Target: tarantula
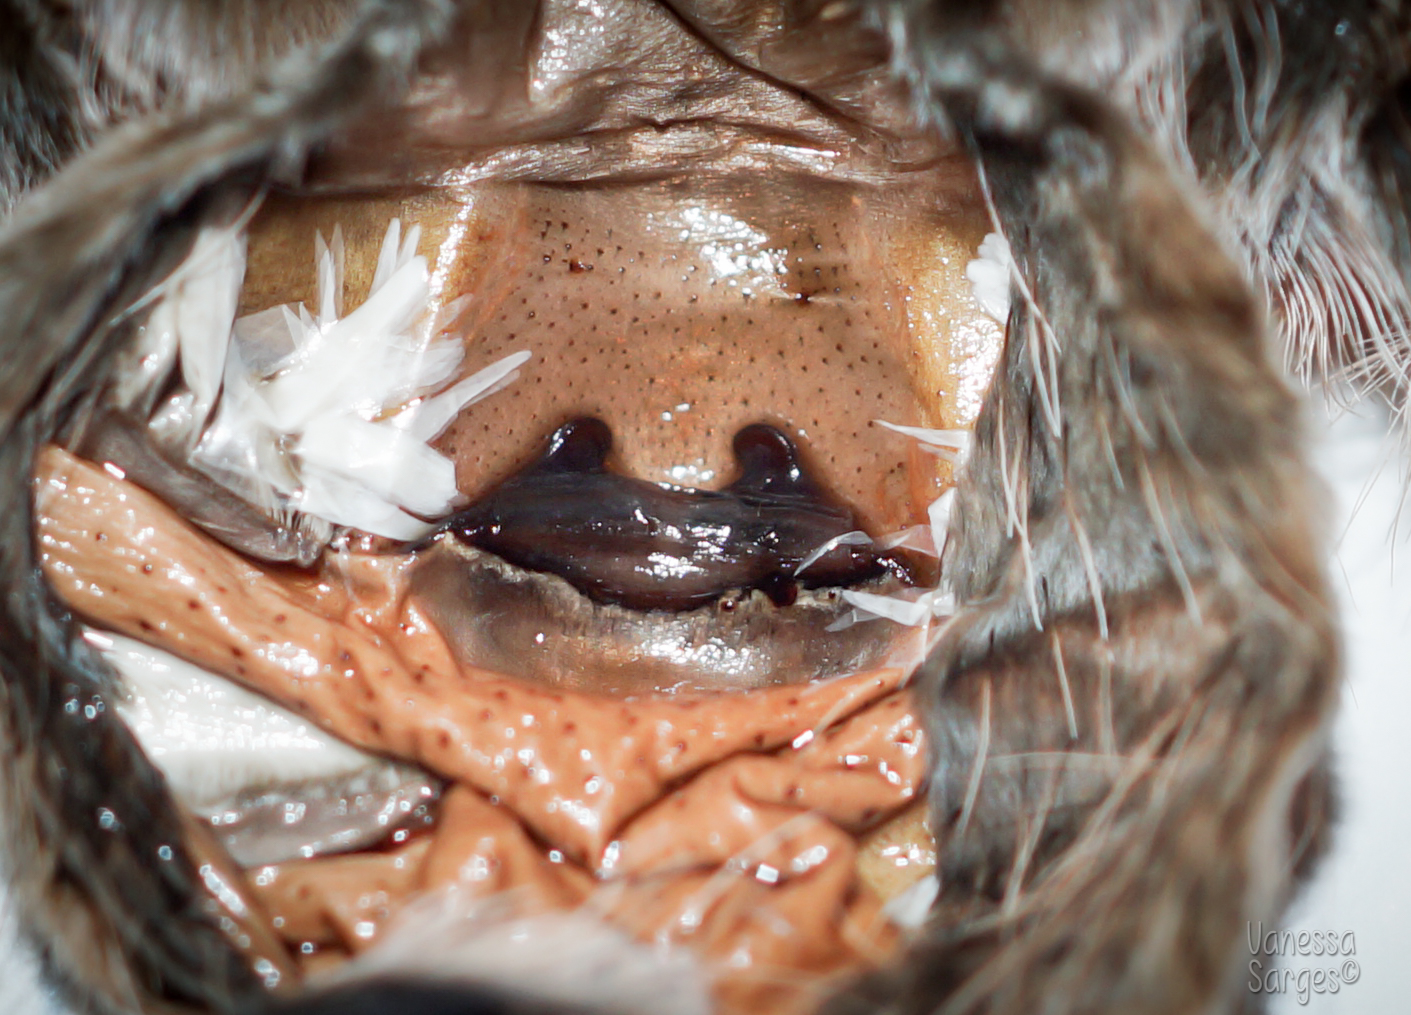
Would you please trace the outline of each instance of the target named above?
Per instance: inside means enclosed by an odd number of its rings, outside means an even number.
[[[747,868],[754,884],[812,884],[804,853],[767,853],[807,824],[840,856],[923,790],[936,867],[921,923],[858,946],[848,929],[880,912],[851,880],[825,918],[845,927],[821,978],[743,1003],[840,1012],[1229,1011],[1254,1008],[1240,962],[1246,922],[1275,919],[1325,847],[1333,806],[1326,740],[1338,682],[1338,646],[1292,374],[1347,375],[1400,410],[1407,358],[1406,15],[1397,4],[1304,4],[1272,0],[957,3],[878,0],[147,4],[0,2],[0,199],[11,207],[0,237],[0,453],[7,473],[0,651],[9,873],[25,927],[79,1011],[660,1011],[693,970],[630,941],[655,895],[593,912],[619,931],[540,923],[551,961],[498,963],[491,912],[459,950],[432,935],[338,974],[306,963],[255,884],[265,853],[241,853],[198,818],[120,712],[129,677],[111,652],[115,631],[241,681],[303,713],[421,792],[416,821],[481,833],[514,809],[556,900],[602,899],[659,800],[692,802],[714,778],[771,819],[702,865],[692,889]],[[521,684],[483,684],[539,724],[565,699],[608,722],[681,723],[679,707],[757,702],[712,722],[710,763],[628,759],[596,824],[523,806],[539,771],[593,754],[567,725],[535,746],[514,799],[501,766],[470,760],[494,701],[463,680],[419,727],[394,699],[422,679],[395,640],[356,641],[328,618],[376,614],[372,561],[409,560],[447,672],[516,671]],[[310,406],[400,367],[374,342],[348,377],[318,351],[344,320],[342,291],[367,285],[377,307],[402,291],[467,342],[442,369],[317,426]],[[773,777],[775,762],[849,736],[845,719],[888,704],[894,745],[925,744],[885,814]],[[958,322],[964,257],[990,231],[1003,323],[968,413],[957,380],[965,357],[921,342]],[[287,602],[341,652],[295,679],[265,651]],[[390,441],[378,500],[328,464],[362,439]],[[251,390],[268,404],[246,469],[214,435]],[[423,279],[414,244],[374,243],[389,218],[416,213],[441,253]],[[291,251],[340,220],[350,237],[319,248],[319,315]],[[140,536],[64,512],[110,488]],[[922,648],[900,669],[896,629],[849,611],[867,607],[920,624]],[[856,423],[874,412],[946,453],[928,456]],[[406,433],[418,433],[455,465],[411,474]],[[131,566],[109,588],[83,568],[121,544]],[[687,238],[720,287],[711,292],[673,259]],[[219,338],[203,375],[183,327]],[[442,390],[463,356],[493,372]],[[678,647],[654,670],[637,649],[654,638]],[[294,351],[268,352],[272,304]],[[530,334],[545,373],[509,357]],[[190,266],[239,264],[207,285]],[[656,385],[690,393],[658,405],[643,394]],[[398,413],[444,407],[436,427]],[[181,345],[160,345],[162,313]]]

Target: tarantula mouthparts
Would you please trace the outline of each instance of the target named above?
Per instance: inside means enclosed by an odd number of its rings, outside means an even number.
[[[76,1012],[1144,1012],[1247,1012],[1245,927],[1278,918],[1325,848],[1333,808],[1328,741],[1340,670],[1316,490],[1289,375],[1348,378],[1401,412],[1408,350],[1405,87],[1408,18],[1397,4],[875,0],[329,0],[310,4],[0,0],[0,328],[0,459],[10,476],[0,549],[0,804],[16,912]]]

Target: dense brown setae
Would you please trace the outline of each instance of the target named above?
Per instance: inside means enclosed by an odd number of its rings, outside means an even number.
[[[925,931],[902,959],[832,998],[835,1012],[1211,1012],[1244,1010],[1239,948],[1246,922],[1275,918],[1322,847],[1330,813],[1325,741],[1338,673],[1336,632],[1324,585],[1316,490],[1305,465],[1296,401],[1276,361],[1372,379],[1371,393],[1403,404],[1408,314],[1404,91],[1408,18],[1398,5],[1215,2],[800,3],[673,3],[669,16],[721,52],[732,71],[808,95],[820,134],[844,114],[864,119],[887,88],[902,85],[924,131],[879,124],[874,138],[943,135],[964,146],[1020,269],[1003,355],[981,411],[943,561],[959,611],[917,676],[929,737],[930,799],[942,888]],[[36,572],[29,477],[38,447],[82,431],[135,319],[122,313],[185,254],[198,223],[227,215],[268,183],[298,190],[326,175],[364,187],[502,141],[514,118],[437,117],[458,76],[493,78],[512,64],[534,17],[526,4],[434,2],[304,6],[256,3],[216,7],[2,2],[0,16],[22,27],[0,39],[0,183],[17,206],[0,235],[0,467],[7,476],[0,548],[4,801],[12,880],[24,920],[74,1004],[85,1011],[249,1011],[273,1004],[221,927],[223,914],[182,846],[183,829],[164,783],[109,707],[115,683]],[[531,984],[494,984],[458,996],[487,1010],[544,1010]],[[688,117],[699,98],[644,90],[625,99],[626,114]],[[408,135],[370,159],[357,139],[391,107]],[[288,40],[333,38],[253,85]],[[589,129],[603,94],[562,109],[564,136]],[[208,39],[231,34],[244,41],[212,63]]]

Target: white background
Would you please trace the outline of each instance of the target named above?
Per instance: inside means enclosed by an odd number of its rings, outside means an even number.
[[[1398,512],[1407,489],[1401,451],[1388,436],[1385,420],[1363,408],[1361,417],[1349,413],[1327,425],[1314,451],[1316,465],[1331,485],[1340,540],[1330,578],[1343,614],[1346,679],[1334,738],[1344,817],[1336,829],[1333,850],[1310,887],[1284,920],[1284,929],[1354,932],[1360,980],[1335,994],[1309,995],[1305,1004],[1295,995],[1275,995],[1269,1007],[1272,1015],[1375,1015],[1411,1012],[1411,877],[1407,875],[1411,852],[1411,509]],[[1290,971],[1341,965],[1341,961],[1310,956],[1286,959]]]

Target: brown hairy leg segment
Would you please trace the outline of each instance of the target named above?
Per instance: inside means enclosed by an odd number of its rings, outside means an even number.
[[[1000,377],[977,426],[975,455],[963,480],[945,566],[956,582],[962,613],[925,666],[942,889],[929,939],[893,977],[883,977],[837,1010],[929,1011],[944,996],[947,1011],[1182,1011],[1233,1004],[1240,973],[1238,944],[1245,922],[1277,914],[1288,899],[1304,829],[1293,829],[1296,791],[1325,760],[1326,719],[1335,697],[1336,647],[1312,522],[1312,482],[1302,462],[1296,403],[1267,358],[1259,306],[1160,161],[1124,123],[1085,95],[1045,81],[990,35],[946,36],[940,14],[914,22],[913,74],[975,145],[1028,290],[1012,315]]]

